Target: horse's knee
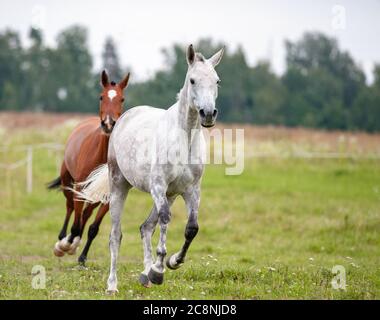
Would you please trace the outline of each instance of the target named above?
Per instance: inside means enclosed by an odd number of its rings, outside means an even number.
[[[170,221],[171,215],[169,207],[166,203],[165,205],[160,208],[159,213],[159,218],[161,223],[164,224],[168,224]]]
[[[190,241],[196,236],[199,230],[199,227],[197,223],[196,222],[194,223],[190,223],[186,225],[185,234],[185,238]]]

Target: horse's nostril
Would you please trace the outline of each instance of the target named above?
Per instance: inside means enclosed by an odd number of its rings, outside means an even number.
[[[218,110],[216,109],[214,109],[213,114],[214,119],[217,115],[218,114]]]
[[[202,108],[199,112],[201,117],[202,117],[202,118],[206,116],[204,111]]]

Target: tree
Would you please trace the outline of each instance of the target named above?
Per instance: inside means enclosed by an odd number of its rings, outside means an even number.
[[[287,92],[285,87],[275,74],[270,69],[270,64],[264,61],[259,63],[257,66],[252,69],[252,84],[250,85],[252,93],[253,106],[252,110],[253,122],[259,124],[283,124],[285,120],[284,107]]]
[[[0,109],[5,109],[20,110],[22,107],[22,101],[19,92],[22,92],[24,80],[22,66],[22,49],[19,36],[15,31],[9,30],[0,33]]]
[[[374,69],[374,83],[370,87],[366,87],[362,89],[354,103],[352,113],[352,127],[355,129],[364,129],[371,132],[380,131],[380,69],[380,65],[376,65]]]
[[[297,43],[286,42],[287,58],[287,70],[283,78],[284,83],[289,91],[287,105],[287,123],[291,125],[303,125],[316,127],[346,129],[350,128],[351,109],[356,98],[361,90],[365,85],[365,77],[363,72],[355,63],[351,56],[346,52],[341,51],[336,40],[319,33],[306,33]]]
[[[102,55],[103,63],[103,68],[107,70],[108,73],[111,80],[116,82],[121,80],[123,76],[119,61],[119,59],[114,41],[111,37],[107,37]]]
[[[93,80],[92,69],[92,58],[88,48],[87,39],[87,30],[79,26],[73,26],[60,33],[57,38],[57,49],[53,52],[51,52],[52,64],[51,72],[54,83],[52,83],[50,89],[56,103],[50,107],[55,111],[96,112],[98,104],[98,94],[97,89]]]
[[[217,104],[219,111],[219,120],[226,122],[245,122],[263,125],[268,124],[315,127],[330,129],[345,129],[366,130],[372,132],[380,130],[380,64],[374,68],[374,81],[372,85],[366,85],[364,74],[349,53],[342,51],[337,41],[320,33],[307,33],[296,42],[286,42],[286,53],[287,69],[281,77],[272,72],[269,62],[261,61],[254,66],[248,64],[244,50],[239,46],[235,51],[227,47],[222,62],[216,69],[222,81]],[[92,59],[87,42],[87,30],[79,26],[73,26],[62,31],[57,38],[56,47],[46,47],[41,30],[30,29],[29,36],[31,45],[26,48],[22,46],[18,33],[11,30],[0,31],[0,109],[25,110],[40,110],[66,112],[98,112],[99,73],[92,70]],[[165,67],[158,71],[149,79],[143,82],[131,84],[126,94],[126,105],[131,106],[145,104],[166,108],[174,103],[178,92],[182,88],[187,70],[186,55],[187,44],[176,44],[162,50],[165,61]],[[111,38],[107,38],[103,52],[103,64],[115,82],[119,81],[123,76],[115,43]],[[194,46],[208,58],[221,48],[224,44],[207,38],[199,40]]]
[[[43,35],[41,31],[36,29],[31,28],[29,32],[29,37],[31,41],[31,45],[28,49],[24,50],[23,56],[24,63],[23,61],[26,83],[24,84],[23,97],[24,108],[34,110],[44,110],[49,109],[49,101],[46,99],[48,94],[46,90],[49,86],[49,82],[51,81],[50,68],[50,62],[47,52],[48,54],[49,49],[45,48],[43,41]]]

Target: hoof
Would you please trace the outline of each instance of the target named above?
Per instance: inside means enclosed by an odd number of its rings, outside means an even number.
[[[76,252],[77,248],[72,248],[66,252],[68,253],[66,254],[70,255],[74,255]]]
[[[152,286],[152,282],[151,282],[146,274],[141,273],[139,279],[140,284],[145,287],[148,288],[150,288]]]
[[[65,255],[65,252],[60,249],[59,246],[59,242],[57,242],[54,247],[54,255],[58,257],[61,257]]]
[[[163,283],[164,277],[164,273],[163,273],[156,271],[152,268],[151,268],[148,274],[148,277],[151,283],[158,285],[161,285]]]
[[[58,242],[58,246],[60,250],[65,252],[69,250],[71,245],[72,244],[68,241],[68,237],[65,238]]]
[[[176,254],[174,254],[170,256],[166,259],[166,265],[169,269],[173,270],[177,270],[178,269],[182,266],[183,262],[178,263],[176,259]]]
[[[87,259],[87,257],[83,255],[82,255],[78,258],[78,262],[80,266],[85,266]]]
[[[106,292],[107,295],[115,295],[119,293],[118,289],[107,289]]]
[[[76,248],[80,246],[81,239],[78,235],[77,237],[75,237],[71,245],[71,246]]]
[[[78,247],[79,247],[81,238],[78,236],[74,238],[73,242],[70,247],[68,251],[66,252],[70,255],[74,255],[75,254]]]

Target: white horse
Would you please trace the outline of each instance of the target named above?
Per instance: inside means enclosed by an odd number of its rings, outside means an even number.
[[[91,202],[110,202],[112,225],[110,237],[111,264],[107,292],[117,292],[116,264],[122,235],[121,230],[121,216],[125,200],[129,190],[134,187],[151,194],[154,204],[149,216],[140,228],[144,252],[144,270],[140,277],[140,283],[148,288],[152,284],[162,284],[165,269],[164,262],[166,254],[166,234],[171,215],[170,208],[177,195],[182,195],[188,210],[188,221],[185,232],[185,241],[181,250],[167,259],[165,264],[171,269],[178,269],[184,261],[188,249],[198,230],[197,218],[200,201],[200,186],[206,152],[205,143],[201,127],[214,127],[218,111],[215,106],[218,90],[219,78],[214,68],[218,65],[223,55],[224,48],[206,60],[202,54],[195,52],[191,44],[187,51],[188,70],[184,85],[178,96],[178,101],[167,110],[145,106],[141,106],[130,109],[118,120],[110,138],[107,164],[94,171],[82,185],[82,197]],[[158,222],[160,227],[160,234],[156,261],[153,260],[151,238]]]

